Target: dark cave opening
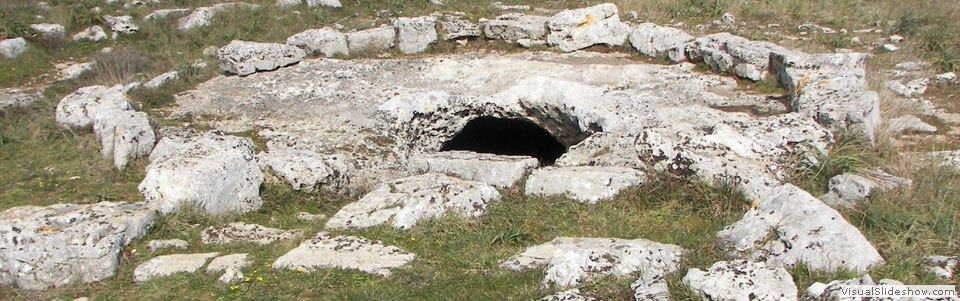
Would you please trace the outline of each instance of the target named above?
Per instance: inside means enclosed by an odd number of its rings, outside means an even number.
[[[483,153],[489,153],[503,155],[524,155],[537,158],[541,165],[552,165],[562,155],[566,152],[567,147],[559,142],[549,132],[532,122],[523,120],[488,117],[478,117],[468,122],[463,129],[441,147],[440,151],[462,150]]]

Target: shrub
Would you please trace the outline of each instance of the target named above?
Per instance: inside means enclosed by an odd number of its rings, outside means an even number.
[[[103,84],[107,85],[124,84],[131,82],[134,76],[146,68],[148,62],[146,54],[134,48],[126,47],[121,47],[108,52],[99,52],[93,56],[95,63],[92,74],[91,79],[95,84]]]

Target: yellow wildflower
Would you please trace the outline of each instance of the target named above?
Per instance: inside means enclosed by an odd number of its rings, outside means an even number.
[[[258,282],[263,282],[263,280],[262,276],[259,276],[256,278]]]

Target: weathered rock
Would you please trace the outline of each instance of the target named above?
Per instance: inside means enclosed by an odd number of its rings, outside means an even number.
[[[211,226],[206,228],[200,233],[201,241],[205,244],[226,244],[239,241],[242,242],[252,242],[261,245],[266,245],[281,240],[287,240],[299,238],[303,236],[303,231],[299,229],[285,231],[278,229],[266,227],[256,224],[248,224],[241,222],[237,222],[219,226]]]
[[[104,159],[112,159],[116,168],[121,171],[131,160],[148,156],[156,143],[156,137],[146,113],[127,110],[105,110],[97,112],[93,119],[93,129],[96,136],[101,145],[101,152]]]
[[[522,39],[518,39],[517,42],[518,45],[524,48],[530,48],[540,46],[544,46],[546,45],[546,41],[540,40]]]
[[[146,21],[164,19],[169,17],[173,15],[179,15],[188,13],[193,10],[185,8],[183,9],[164,9],[156,10],[147,15],[143,17],[143,20]]]
[[[188,242],[180,239],[169,239],[167,240],[152,240],[148,242],[147,246],[150,252],[155,252],[160,249],[168,249],[170,248],[185,249],[189,246]]]
[[[206,269],[206,273],[223,272],[227,271],[231,269],[238,269],[243,268],[251,264],[247,259],[247,253],[236,253],[238,254],[233,254],[221,256],[215,258],[207,265]]]
[[[911,97],[924,94],[926,90],[929,83],[929,79],[923,78],[912,80],[904,84],[897,81],[892,81],[887,83],[887,87],[892,91],[901,96],[906,97]]]
[[[352,236],[332,236],[326,232],[321,232],[311,239],[303,242],[297,247],[277,259],[271,266],[275,269],[288,269],[302,271],[308,273],[317,269],[328,268],[354,269],[389,278],[390,270],[405,265],[414,259],[415,255],[392,245],[388,245],[380,241]]]
[[[569,52],[581,49],[597,44],[605,44],[609,46],[619,46],[623,44],[630,32],[630,27],[620,21],[617,6],[612,3],[605,3],[590,7],[563,11],[549,18],[546,23],[550,31],[546,38],[548,45],[556,45],[561,51]]]
[[[659,57],[664,54],[668,54],[669,59],[674,62],[686,61],[686,55],[684,51],[684,46],[696,38],[679,29],[665,26],[660,26],[650,22],[639,24],[633,28],[629,36],[629,40],[632,46],[641,54],[651,57]]]
[[[29,28],[39,33],[40,37],[47,40],[55,40],[64,37],[65,33],[65,29],[62,25],[53,23],[43,23],[39,24],[31,24]]]
[[[16,38],[6,39],[0,40],[0,54],[1,54],[8,59],[13,59],[19,56],[27,50],[28,46],[26,40],[21,37]]]
[[[139,31],[139,27],[135,24],[133,19],[130,15],[122,16],[112,16],[106,15],[102,17],[110,26],[112,31],[118,33],[127,34],[131,34],[135,33]]]
[[[62,127],[73,127],[77,128],[89,126],[94,123],[94,118],[104,112],[113,111],[131,111],[132,107],[130,99],[125,96],[121,86],[117,85],[112,87],[98,86],[83,87],[64,97],[57,106],[55,110],[57,124]]]
[[[238,282],[245,278],[241,270],[236,268],[231,268],[226,270],[225,270],[223,274],[218,279],[218,281],[225,284],[229,284],[234,282]]]
[[[658,271],[665,273],[676,271],[679,267],[682,250],[679,246],[659,243],[643,239],[589,238],[558,237],[547,243],[532,247],[502,262],[501,267],[516,271],[545,267],[544,276],[541,282],[542,286],[570,287],[585,283],[601,277],[612,276],[621,277],[635,272]]]
[[[952,279],[957,267],[960,267],[960,256],[929,256],[925,258],[929,271],[938,276],[944,279]]]
[[[298,221],[316,221],[321,220],[326,218],[326,215],[322,214],[313,214],[306,212],[298,212],[296,216]]]
[[[503,11],[510,10],[529,10],[532,8],[528,5],[504,5],[502,2],[498,1],[492,4],[495,8]]]
[[[914,71],[929,67],[931,63],[920,61],[906,61],[908,62],[903,62],[895,64],[895,68],[903,70]]]
[[[25,107],[30,106],[39,101],[40,101],[40,96],[38,92],[34,91],[27,91],[19,89],[3,88],[5,89],[0,89],[0,111],[3,111],[9,108],[18,107]]]
[[[501,196],[494,187],[483,183],[462,180],[447,176],[429,173],[390,181],[364,196],[358,201],[345,206],[327,222],[326,228],[364,228],[387,223],[398,229],[409,229],[422,219],[440,217],[449,211],[468,218],[481,216],[489,203],[499,201]]]
[[[87,28],[73,35],[72,38],[74,40],[84,40],[95,41],[93,42],[104,40],[108,38],[102,27],[96,25]]]
[[[525,193],[533,195],[564,195],[583,203],[595,204],[599,201],[612,198],[624,189],[641,184],[645,178],[644,174],[636,169],[621,167],[575,166],[573,167],[546,167],[534,170],[525,183]]]
[[[133,273],[133,282],[142,282],[150,280],[154,278],[169,276],[178,273],[191,273],[196,271],[206,264],[208,260],[219,255],[218,251],[212,253],[178,254],[166,255],[155,257],[137,266]]]
[[[235,40],[225,46],[220,48],[217,55],[220,68],[225,71],[242,76],[248,75],[258,71],[265,71],[274,70],[281,67],[299,62],[306,54],[303,50],[294,46],[279,44],[248,42]]]
[[[456,15],[444,14],[439,21],[440,27],[444,30],[443,39],[444,41],[462,38],[478,37],[482,34],[480,26],[467,20],[463,20],[460,16]]]
[[[339,0],[306,0],[306,2],[307,6],[311,8],[318,7],[322,7],[341,8],[342,6]]]
[[[197,209],[215,215],[247,212],[258,209],[262,203],[259,193],[259,188],[264,178],[254,158],[252,141],[248,138],[204,134],[199,136],[189,138],[165,137],[157,144],[150,156],[151,163],[146,167],[146,175],[138,187],[148,203],[156,203],[162,213],[177,212],[182,204],[191,204]]]
[[[934,133],[937,131],[937,127],[929,124],[912,115],[907,115],[895,118],[894,118],[887,121],[887,125],[890,130],[895,133],[914,133],[918,132],[923,133]]]
[[[349,194],[349,178],[346,176],[350,168],[345,155],[322,155],[311,151],[293,150],[284,150],[258,154],[258,160],[262,169],[276,176],[290,184],[294,190],[301,190],[310,193],[320,188],[330,192]]]
[[[0,213],[0,285],[15,285],[20,289],[37,290],[74,284],[95,282],[112,277],[116,271],[122,248],[134,240],[144,236],[156,217],[154,210],[143,203],[119,203],[103,202],[89,205],[59,204],[43,207],[28,206],[11,208]]]
[[[67,62],[54,64],[54,66],[57,70],[58,76],[58,80],[68,80],[77,78],[80,76],[93,69],[96,63],[92,61],[90,62],[81,63],[77,62]],[[123,90],[128,90],[124,88]]]
[[[355,32],[347,33],[346,36],[348,43],[349,52],[354,54],[361,53],[374,53],[386,51],[395,46],[396,34],[395,28],[391,26],[383,26]]]
[[[547,32],[545,25],[549,17],[529,15],[515,13],[513,14],[504,14],[492,20],[481,19],[480,24],[483,28],[484,35],[490,39],[496,39],[510,41],[515,41],[520,39],[543,40]]]
[[[598,300],[598,299],[589,294],[581,292],[579,289],[569,289],[571,290],[560,291],[555,294],[541,298],[539,301],[594,301]]]
[[[721,72],[732,72],[740,77],[756,81],[764,80],[768,73],[768,69],[772,54],[787,54],[792,52],[785,48],[771,43],[754,41],[727,33],[717,33],[698,38],[686,47],[686,54],[691,61],[702,62]]]
[[[767,196],[757,201],[755,207],[745,214],[744,218],[716,234],[718,239],[729,246],[729,254],[753,260],[765,260],[769,266],[790,265],[804,263],[814,270],[821,271],[832,271],[843,268],[853,271],[863,272],[870,268],[884,263],[884,259],[857,228],[848,223],[838,212],[799,188],[790,184],[786,184],[773,191]]]
[[[653,270],[649,270],[642,273],[642,275],[634,282],[629,286],[634,292],[634,300],[639,301],[666,301],[670,300],[669,288],[662,272]]]
[[[897,46],[893,44],[883,44],[882,46],[882,50],[883,49],[890,52],[894,52],[899,50],[900,48]]]
[[[932,300],[934,299],[916,298],[887,298],[877,297],[873,298],[869,297],[854,297],[844,296],[841,291],[845,289],[849,289],[849,286],[872,285],[889,286],[894,285],[899,286],[903,286],[902,282],[890,279],[885,279],[875,282],[870,275],[866,274],[860,277],[841,281],[839,280],[832,281],[826,284],[818,282],[813,283],[806,291],[806,297],[821,300],[839,300],[846,301],[875,300],[879,301],[898,300]],[[945,299],[948,300],[956,300],[954,299]]]
[[[706,300],[729,301],[764,300],[797,300],[798,290],[789,272],[782,266],[769,266],[761,262],[739,261],[722,261],[715,263],[706,271],[695,268],[689,269],[682,281],[701,297]]]
[[[852,208],[858,205],[864,200],[869,197],[873,190],[879,186],[879,183],[861,175],[850,173],[846,173],[835,176],[829,180],[827,193],[819,198],[820,200],[834,208]]]
[[[419,154],[411,157],[409,163],[410,169],[415,172],[424,173],[450,174],[466,180],[482,182],[496,187],[503,188],[511,187],[531,169],[538,166],[537,159],[526,156],[509,156],[461,151],[445,151],[429,154]]]
[[[736,17],[733,15],[729,13],[724,13],[720,18],[720,22],[723,24],[728,25],[732,25],[736,23]]]
[[[417,53],[425,51],[429,45],[436,42],[438,38],[436,28],[436,18],[431,16],[421,16],[423,17],[409,18],[402,17],[392,20],[393,24],[397,29],[398,34],[397,45],[398,49],[403,53],[408,54]]]
[[[277,0],[276,2],[276,6],[283,8],[288,8],[302,4],[303,4],[303,0]]]
[[[322,54],[327,57],[331,57],[335,55],[349,56],[349,53],[346,36],[342,33],[333,28],[325,27],[320,29],[310,29],[294,35],[287,38],[286,44],[298,47],[304,50],[309,55],[317,55]]]
[[[190,15],[183,17],[178,20],[178,29],[183,30],[187,30],[199,27],[204,27],[209,26],[210,22],[215,15],[216,14],[225,10],[228,8],[236,7],[240,7],[248,9],[259,9],[259,5],[239,2],[232,2],[230,3],[222,3],[207,7],[201,7],[194,10]]]
[[[947,73],[937,74],[932,77],[934,80],[947,82],[950,83],[954,83],[954,84],[958,83],[958,78],[955,72],[947,72]]]
[[[949,151],[931,152],[927,155],[937,164],[941,166],[948,167],[952,167],[960,170],[960,149],[955,151]]]
[[[167,83],[168,82],[179,78],[179,71],[171,71],[162,74],[155,77],[149,81],[143,84],[143,87],[150,88],[157,88]]]

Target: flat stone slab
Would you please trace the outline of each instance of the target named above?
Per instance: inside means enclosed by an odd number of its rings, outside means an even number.
[[[601,277],[612,276],[621,277],[632,273],[650,270],[668,273],[678,270],[683,249],[678,246],[659,243],[643,239],[591,238],[558,237],[547,243],[529,248],[523,252],[500,263],[501,267],[516,271],[545,267],[544,276],[541,282],[541,286],[571,287],[591,281]]]
[[[217,55],[220,68],[224,71],[239,75],[244,76],[260,71],[269,71],[298,62],[306,56],[306,52],[298,47],[284,44],[263,43],[233,40],[229,44],[218,49]]]
[[[696,268],[689,269],[682,281],[701,297],[706,300],[730,301],[751,300],[798,300],[798,290],[789,272],[783,267],[771,267],[762,262],[751,262],[750,261],[721,261],[714,264],[706,271]]]
[[[220,226],[212,226],[205,229],[200,233],[201,241],[205,244],[226,244],[239,241],[252,242],[261,245],[266,245],[281,240],[286,240],[299,238],[303,236],[303,231],[298,229],[285,231],[278,229],[266,227],[256,224],[248,224],[241,222],[236,222]]]
[[[5,88],[0,90],[0,111],[15,107],[26,107],[32,105],[40,100],[40,95],[35,91],[31,91],[16,89]]]
[[[576,166],[572,167],[547,167],[534,170],[530,175],[525,183],[525,193],[529,195],[563,195],[583,203],[595,204],[599,201],[612,198],[624,189],[641,184],[645,178],[645,174],[635,169],[622,167]]]
[[[354,269],[369,273],[386,277],[390,276],[390,269],[402,267],[414,259],[415,255],[392,245],[388,245],[380,241],[352,236],[333,236],[326,232],[321,232],[311,239],[305,241],[299,246],[275,260],[271,266],[275,269],[288,269],[302,271],[307,273],[320,269],[329,268]]]
[[[488,38],[510,41],[516,41],[521,39],[542,40],[546,37],[546,24],[548,17],[543,16],[527,15],[516,13],[500,15],[494,19],[490,20],[481,19],[480,24],[483,28],[484,35]]]
[[[569,290],[561,291],[549,296],[544,297],[538,300],[541,301],[594,301],[598,300],[598,299],[589,294],[582,292],[578,289],[571,289]]]
[[[634,292],[634,299],[637,301],[666,301],[670,299],[669,287],[668,286],[664,274],[660,271],[649,270],[642,273],[640,277],[629,286]]]
[[[511,187],[531,169],[540,165],[537,159],[527,156],[513,156],[478,153],[467,151],[446,151],[434,153],[416,155],[410,158],[409,165],[412,171],[417,172],[447,174],[454,175],[462,179],[481,182],[500,188]]]
[[[345,155],[324,155],[304,150],[280,150],[269,152],[260,153],[256,156],[261,167],[267,173],[275,175],[287,183],[295,190],[311,193],[318,189],[336,193],[348,193],[350,180],[347,176],[350,169],[349,162]]]
[[[151,253],[161,249],[168,249],[172,248],[179,249],[185,249],[189,246],[188,242],[181,239],[170,239],[166,240],[152,240],[148,242],[147,246]]]
[[[88,205],[60,204],[43,207],[29,206],[10,208],[0,213],[0,285],[14,285],[20,289],[38,290],[74,284],[100,281],[114,276],[119,264],[121,249],[132,241],[144,236],[156,217],[154,209],[143,203],[122,203],[102,202]]]
[[[604,3],[589,7],[562,11],[549,18],[546,23],[549,30],[546,40],[549,45],[556,45],[561,51],[569,52],[581,49],[597,44],[605,44],[611,46],[620,46],[625,42],[630,31],[630,27],[620,21],[617,6],[612,3]]]
[[[207,266],[205,271],[209,273],[226,271],[230,269],[239,269],[247,266],[251,263],[247,259],[247,253],[240,253],[236,254],[233,254],[221,256],[214,258]]]
[[[166,255],[155,257],[137,266],[133,274],[133,282],[144,282],[159,277],[169,276],[178,273],[191,273],[196,271],[205,265],[209,259],[214,258],[220,254],[216,252],[210,253],[184,254],[178,254]]]
[[[341,229],[364,228],[388,223],[396,229],[409,229],[422,219],[435,218],[448,213],[454,213],[466,218],[476,218],[483,214],[488,204],[500,200],[500,193],[493,187],[483,183],[463,180],[439,174],[428,173],[421,175],[404,178],[388,182],[354,202],[343,207],[325,224],[328,229]]]

